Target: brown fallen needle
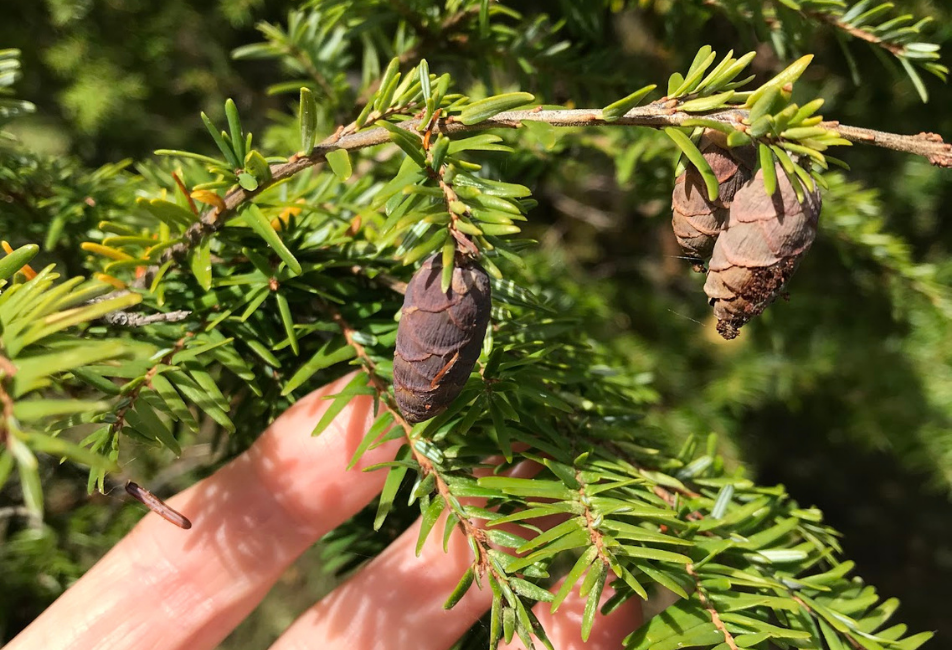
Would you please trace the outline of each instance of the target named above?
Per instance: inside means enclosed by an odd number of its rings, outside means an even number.
[[[190,529],[192,525],[189,519],[166,504],[160,499],[144,488],[129,480],[125,487],[127,493],[164,519],[183,529]]]

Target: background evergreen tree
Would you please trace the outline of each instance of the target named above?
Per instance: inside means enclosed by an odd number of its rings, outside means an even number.
[[[2,10],[0,59],[0,230],[16,251],[0,261],[4,415],[0,472],[0,635],[11,638],[130,528],[141,511],[106,494],[130,477],[164,495],[202,478],[245,448],[294,398],[357,366],[388,385],[401,283],[446,237],[444,193],[413,165],[443,146],[457,171],[478,163],[470,185],[509,206],[462,191],[462,201],[490,220],[495,306],[492,337],[479,364],[484,375],[501,380],[490,392],[476,377],[448,414],[414,429],[410,438],[432,440],[431,452],[407,448],[408,467],[390,468],[393,510],[375,507],[326,539],[227,646],[258,635],[265,640],[346,570],[381,549],[420,514],[473,485],[465,478],[478,460],[522,440],[536,446],[514,458],[546,450],[557,462],[531,486],[483,480],[504,512],[517,511],[560,483],[576,494],[569,467],[588,472],[586,482],[636,475],[647,487],[609,486],[606,497],[657,509],[655,522],[700,511],[718,537],[764,535],[769,552],[751,560],[750,548],[725,550],[717,562],[776,576],[836,572],[839,543],[825,524],[847,532],[841,543],[868,582],[905,600],[902,617],[912,630],[952,635],[939,594],[952,571],[948,493],[952,472],[949,221],[944,206],[952,193],[952,175],[919,156],[862,146],[833,149],[852,169],[827,173],[818,240],[791,285],[792,301],[775,304],[731,343],[718,340],[701,286],[670,232],[670,194],[681,151],[664,131],[639,127],[662,95],[678,95],[672,75],[714,71],[727,52],[754,52],[747,90],[755,90],[807,53],[815,57],[797,80],[790,100],[802,106],[822,97],[824,118],[889,133],[952,132],[938,49],[950,36],[949,10],[937,3],[911,2],[901,9],[874,2],[573,2],[389,1],[77,3],[9,2]],[[687,524],[674,530],[687,544],[670,547],[647,522],[632,533],[647,557],[619,554],[631,593],[655,583],[695,593],[681,558],[700,564],[711,541]],[[535,120],[516,130],[468,131],[467,121],[525,105],[602,108],[656,83],[624,125],[561,128]],[[828,575],[844,613],[869,632],[884,614],[854,582]],[[673,108],[700,116],[746,101],[713,83],[699,96],[689,90]],[[415,118],[425,127],[438,108],[461,119],[427,149],[412,131],[370,129]],[[732,634],[756,634],[758,621],[791,630],[810,626],[766,605],[750,606]],[[892,647],[826,621],[808,631],[867,647]],[[553,557],[541,550],[524,577],[538,583]],[[731,586],[713,596],[727,610],[747,587]],[[608,516],[605,534],[639,523]],[[782,482],[804,509],[765,487]],[[500,213],[526,216],[517,235]],[[443,493],[418,470],[446,478]],[[537,593],[523,585],[515,610]],[[884,547],[904,561],[881,564]],[[596,560],[587,583],[601,584]],[[466,108],[495,94],[504,99]]]

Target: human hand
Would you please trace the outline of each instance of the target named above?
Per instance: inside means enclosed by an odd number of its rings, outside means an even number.
[[[214,648],[250,613],[293,561],[325,534],[358,512],[381,490],[386,472],[362,473],[361,468],[392,459],[402,441],[392,440],[367,453],[353,470],[346,471],[347,464],[373,420],[371,397],[357,395],[319,438],[310,434],[330,402],[321,398],[339,392],[350,379],[349,375],[303,398],[276,420],[249,450],[210,477],[169,500],[169,505],[192,519],[193,528],[183,531],[150,512],[118,545],[7,646],[8,650],[147,650],[202,650]],[[443,552],[441,535],[431,535],[418,558],[415,553],[419,521],[380,554],[296,620],[273,645],[273,649],[319,648],[323,650],[400,649],[445,650],[484,614],[492,603],[490,590],[473,588],[448,612],[442,605],[474,558],[464,535],[456,530]],[[544,602],[534,609],[556,650],[582,647],[580,632],[584,601],[573,593],[553,616]],[[641,622],[640,604],[633,598],[607,616],[598,614],[586,648],[619,648],[624,637]]]

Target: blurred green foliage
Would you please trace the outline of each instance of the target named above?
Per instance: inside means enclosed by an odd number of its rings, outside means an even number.
[[[817,243],[791,285],[792,301],[775,305],[731,344],[715,339],[699,277],[691,274],[669,230],[673,156],[663,135],[646,130],[618,129],[551,134],[505,134],[516,155],[484,155],[490,174],[530,186],[537,201],[525,231],[541,242],[541,253],[529,261],[529,273],[559,286],[592,313],[591,331],[630,367],[640,368],[653,396],[646,422],[664,435],[717,432],[730,460],[747,462],[759,483],[782,482],[803,505],[818,505],[845,535],[844,546],[866,578],[904,600],[903,617],[914,629],[935,629],[952,639],[942,588],[952,577],[952,340],[949,286],[952,281],[952,174],[911,156],[859,147],[840,153],[853,171],[831,175]],[[22,49],[24,73],[17,95],[36,104],[37,112],[9,127],[23,146],[0,148],[0,228],[13,245],[42,244],[40,259],[79,274],[90,262],[78,248],[101,221],[129,211],[142,176],[164,175],[170,169],[144,162],[154,148],[215,150],[196,114],[203,110],[222,125],[224,97],[235,97],[246,125],[270,146],[293,151],[298,133],[291,106],[302,82],[323,98],[318,129],[326,134],[348,117],[361,88],[393,56],[426,57],[432,69],[451,72],[472,94],[527,90],[550,102],[599,107],[688,66],[700,45],[759,51],[755,70],[761,81],[801,52],[817,56],[797,92],[825,98],[824,114],[849,124],[896,132],[933,131],[952,135],[952,90],[927,74],[921,75],[931,99],[923,105],[906,71],[882,50],[808,21],[766,33],[750,19],[750,2],[523,2],[524,30],[501,51],[470,15],[462,35],[445,29],[430,2],[359,0],[352,9],[375,15],[373,26],[337,24],[347,37],[324,33],[321,49],[287,32],[289,3],[263,0],[241,2],[13,0],[0,8],[0,45]],[[17,511],[20,495],[10,486],[0,493],[0,638],[8,638],[33,618],[133,524],[136,509],[102,496],[86,504],[75,491],[76,474],[44,461],[44,482],[59,490],[42,525]],[[247,625],[267,640],[309,603],[296,588]],[[170,491],[208,473],[245,442],[194,457],[158,484]],[[952,10],[941,2],[906,2],[911,13],[935,17],[927,35],[947,49],[952,39]],[[136,471],[150,477],[171,461],[157,454],[137,459]],[[309,4],[330,13],[349,3],[317,0]],[[295,570],[311,576],[319,559],[311,555]],[[209,445],[217,439],[203,433],[195,442]],[[225,647],[244,647],[238,633]]]

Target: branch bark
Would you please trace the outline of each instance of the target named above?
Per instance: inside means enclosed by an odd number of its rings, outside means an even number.
[[[935,133],[921,132],[916,135],[902,135],[859,127],[840,125],[835,122],[826,123],[837,130],[842,137],[852,142],[871,145],[925,157],[935,166],[948,168],[952,167],[952,144],[946,143],[940,135]]]

